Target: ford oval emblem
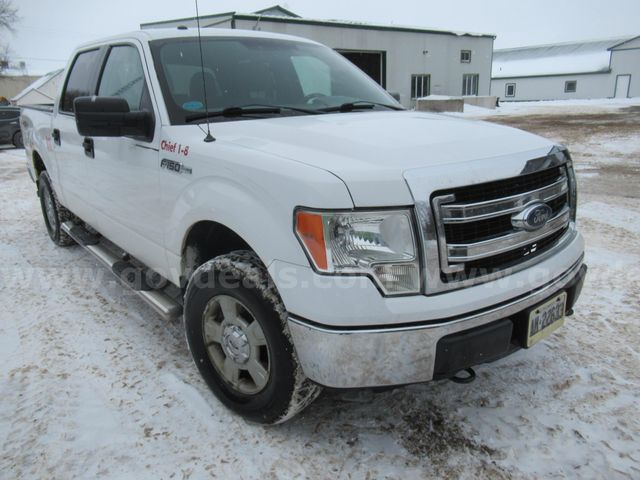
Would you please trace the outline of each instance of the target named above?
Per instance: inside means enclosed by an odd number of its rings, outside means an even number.
[[[539,203],[530,204],[522,211],[512,216],[511,221],[512,225],[516,228],[528,231],[534,231],[544,227],[552,215],[552,209],[547,204],[539,202]]]

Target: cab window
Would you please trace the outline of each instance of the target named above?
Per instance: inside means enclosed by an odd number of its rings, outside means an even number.
[[[131,111],[151,111],[151,104],[144,76],[144,71],[138,50],[134,46],[122,45],[112,47],[109,52],[99,84],[98,95],[124,98],[127,102]]]
[[[61,103],[60,110],[71,113],[73,112],[73,102],[77,96],[88,96],[94,93],[97,64],[99,57],[99,50],[96,49],[80,53],[76,56],[67,79]]]

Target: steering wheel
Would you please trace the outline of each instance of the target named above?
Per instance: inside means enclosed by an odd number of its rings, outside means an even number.
[[[322,93],[315,92],[304,96],[304,99],[305,103],[311,105],[317,103],[316,101],[318,101],[323,104],[327,105],[329,104],[321,100],[327,97],[328,96]]]

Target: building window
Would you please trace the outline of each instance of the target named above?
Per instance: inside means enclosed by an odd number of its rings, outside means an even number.
[[[505,97],[515,97],[516,91],[516,84],[514,83],[507,83],[505,89]]]
[[[411,76],[411,99],[415,99],[428,96],[430,95],[430,74],[415,74]]]
[[[577,81],[573,80],[574,81],[566,81],[565,84],[565,90],[564,88],[565,93],[575,93],[577,89]]]
[[[478,94],[479,74],[463,74],[462,96],[477,96]]]
[[[471,63],[471,54],[472,54],[471,50],[461,50],[460,55],[460,59],[461,63]]]

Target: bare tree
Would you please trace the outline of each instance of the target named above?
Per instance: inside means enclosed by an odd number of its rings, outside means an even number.
[[[18,14],[18,10],[13,4],[13,0],[0,0],[0,30],[6,30],[13,31],[14,25],[19,19]]]
[[[13,32],[15,23],[19,20],[18,13],[18,9],[13,4],[13,0],[0,0],[0,34],[6,31]],[[0,73],[2,73],[9,68],[9,58],[11,54],[9,45],[5,42],[0,42]]]

